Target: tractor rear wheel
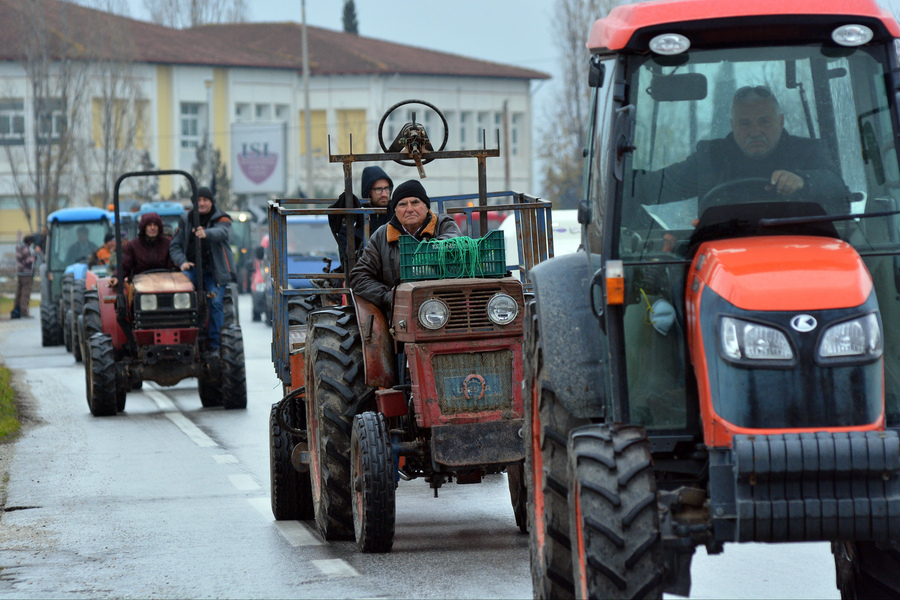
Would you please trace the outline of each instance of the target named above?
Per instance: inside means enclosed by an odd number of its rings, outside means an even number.
[[[276,520],[309,520],[314,518],[310,477],[307,473],[298,472],[294,467],[292,461],[293,448],[299,440],[279,425],[276,413],[280,403],[274,403],[270,411],[269,428],[271,502],[272,510]],[[305,407],[300,399],[292,399],[282,409],[282,418],[286,426],[298,429],[305,429]]]
[[[900,549],[897,545],[872,542],[832,542],[832,550],[835,560],[837,586],[840,591],[842,600],[859,600],[896,598],[900,597]]]
[[[202,369],[198,378],[198,391],[202,406],[206,408],[222,406],[221,388],[213,383],[213,379],[207,375],[203,374]]]
[[[239,317],[237,305],[237,297],[235,285],[226,285],[223,299],[223,330],[231,326],[235,326],[240,327]]]
[[[91,414],[95,416],[108,416],[115,415],[117,411],[116,382],[114,352],[111,336],[100,333],[91,337],[89,341],[90,353],[90,360],[85,365],[87,399]]]
[[[42,301],[40,308],[42,342],[42,346],[47,347],[59,345],[61,342],[61,327],[58,318],[58,308],[55,304],[51,304],[48,299],[46,303]],[[45,285],[50,285],[48,281]]]
[[[61,327],[61,339],[67,351],[71,353],[70,323],[71,321],[69,317],[71,293],[72,288],[74,284],[74,276],[70,273],[66,273],[62,275],[61,290],[61,294],[58,302],[57,311],[58,318],[57,320]]]
[[[291,296],[288,300],[288,312],[289,326],[302,325],[307,324],[309,313],[322,305],[317,300],[317,296],[313,295],[306,296]]]
[[[524,463],[521,462],[507,467],[507,476],[510,496],[516,523],[522,533],[528,533],[527,500],[527,489],[525,480]]]
[[[220,342],[220,359],[221,403],[226,410],[235,409],[246,409],[247,405],[246,376],[244,354],[241,329],[235,324],[221,331]]]
[[[570,533],[573,557],[573,575],[576,597],[620,599],[645,598],[662,598],[663,563],[656,487],[649,442],[642,427],[632,426],[590,425],[573,431],[569,437],[568,457]]]
[[[355,538],[358,546],[362,552],[373,553],[390,552],[394,541],[396,506],[395,495],[396,483],[394,475],[392,448],[387,425],[382,414],[375,412],[365,412],[356,416],[353,421],[350,458],[351,462],[350,476],[353,488],[353,501],[352,510]]]
[[[575,592],[572,576],[572,557],[569,530],[568,504],[567,441],[569,431],[588,422],[575,419],[557,398],[545,370],[534,301],[526,306],[525,357],[525,379],[527,386],[524,398],[526,454],[525,472],[528,495],[528,524],[533,587],[536,598],[572,598]]]
[[[350,440],[354,415],[374,409],[374,390],[366,386],[361,335],[353,308],[345,306],[323,309],[314,313],[307,341],[307,356],[313,367],[313,380],[307,382],[307,415],[310,468],[316,524],[324,538],[330,540],[354,538],[350,468]]]
[[[63,335],[64,345],[68,353],[69,352],[73,352],[73,343],[72,332],[74,328],[72,309],[64,310],[63,317]]]

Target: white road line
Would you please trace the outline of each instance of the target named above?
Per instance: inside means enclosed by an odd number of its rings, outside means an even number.
[[[352,577],[359,576],[359,573],[348,563],[341,559],[327,559],[323,560],[315,560],[311,561],[313,565],[317,567],[323,574],[333,577]]]
[[[250,475],[244,474],[233,474],[228,476],[228,477],[234,487],[241,491],[245,491],[256,490],[260,487]]]
[[[200,447],[218,447],[218,444],[208,436],[186,417],[181,413],[168,397],[157,391],[146,387],[143,391],[145,395],[149,396],[172,422]]]
[[[238,460],[235,456],[228,454],[216,454],[212,457],[217,463],[222,464],[238,464]]]
[[[305,524],[299,521],[274,521],[269,497],[260,497],[258,498],[251,498],[247,500],[263,517],[272,522],[290,545],[294,547],[323,545],[321,538]]]

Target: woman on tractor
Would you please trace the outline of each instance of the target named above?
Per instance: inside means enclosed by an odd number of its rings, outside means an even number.
[[[174,270],[178,268],[169,255],[170,239],[162,234],[163,223],[161,218],[155,211],[143,215],[139,224],[139,235],[123,246],[122,268],[123,278],[127,281],[132,280],[135,275],[154,269],[161,269]],[[109,287],[114,287],[118,281],[115,276],[109,279]]]
[[[400,281],[400,271],[399,240],[401,235],[411,235],[417,240],[444,239],[461,236],[461,230],[453,218],[447,215],[435,215],[430,209],[430,199],[421,183],[416,180],[409,180],[399,185],[393,192],[390,207],[393,213],[391,220],[373,233],[360,258],[350,274],[349,283],[354,293],[381,308],[386,314],[390,313],[393,289]]]

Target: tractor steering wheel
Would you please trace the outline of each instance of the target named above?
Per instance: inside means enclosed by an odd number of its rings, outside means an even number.
[[[441,144],[437,151],[443,151],[447,144],[449,133],[449,128],[446,119],[443,114],[437,107],[430,103],[422,100],[410,99],[399,102],[392,106],[385,112],[380,121],[378,128],[378,139],[382,149],[386,154],[389,147],[385,144],[383,136],[383,128],[385,123],[388,118],[394,111],[402,106],[409,104],[417,104],[425,106],[431,109],[440,117],[443,127],[443,139]],[[394,162],[406,166],[416,166],[416,162],[399,159],[395,159]],[[422,158],[422,164],[427,164],[433,160],[433,158]]]
[[[749,177],[730,180],[714,186],[701,197],[698,202],[698,214],[702,214],[704,210],[714,206],[737,203],[769,202],[776,196],[774,190],[766,188],[772,185],[770,179],[761,177]],[[734,195],[741,187],[745,189],[740,195],[744,197],[737,200],[729,197],[729,192]],[[752,192],[756,192],[752,199],[746,197]]]

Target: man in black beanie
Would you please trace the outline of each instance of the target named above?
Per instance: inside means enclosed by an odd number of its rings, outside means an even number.
[[[197,191],[197,211],[193,209],[183,216],[169,247],[169,253],[173,261],[191,280],[195,287],[197,283],[195,247],[195,239],[200,239],[201,245],[204,290],[213,295],[209,307],[209,327],[207,333],[208,351],[218,351],[220,346],[220,334],[224,320],[223,303],[226,286],[236,278],[235,262],[230,246],[231,217],[215,205],[213,192],[208,187],[200,187]],[[196,222],[198,227],[192,226]]]
[[[393,289],[400,281],[399,239],[401,235],[410,235],[420,241],[426,239],[444,239],[461,236],[461,230],[453,218],[445,214],[435,215],[430,209],[430,199],[419,180],[410,180],[401,184],[394,190],[390,204],[393,214],[389,222],[374,232],[350,275],[350,286],[354,293],[378,306],[388,315],[391,307]]]
[[[330,208],[344,208],[381,207],[388,208],[388,212],[384,214],[370,214],[369,219],[369,231],[370,235],[381,226],[389,222],[391,215],[389,204],[393,187],[393,182],[383,169],[377,166],[369,166],[364,169],[361,176],[362,196],[365,200],[362,204],[359,198],[353,195],[349,204],[345,201],[345,193],[341,194],[338,199]],[[328,215],[328,222],[338,246],[341,264],[347,264],[345,257],[347,240],[346,227],[346,217],[342,215]],[[365,244],[363,215],[357,215],[354,220],[355,246],[357,258],[361,253]]]

